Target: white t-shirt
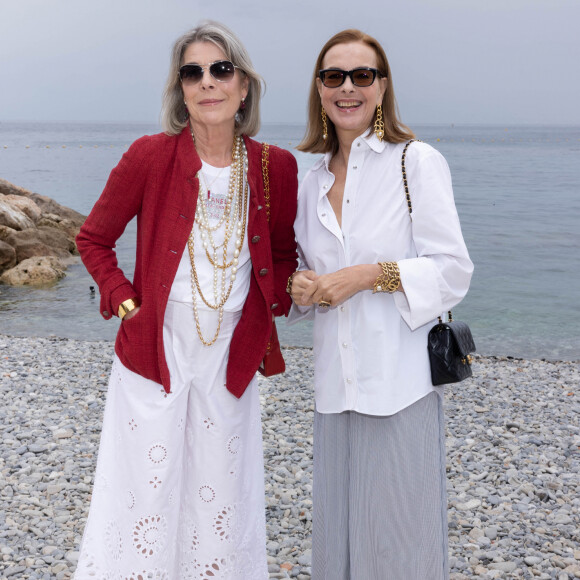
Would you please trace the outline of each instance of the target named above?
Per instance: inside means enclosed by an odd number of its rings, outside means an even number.
[[[202,165],[200,181],[203,185],[203,189],[210,192],[209,197],[206,201],[210,225],[216,224],[222,215],[226,197],[228,192],[231,167],[223,168],[216,168],[202,161]],[[247,236],[247,222],[240,251],[238,268],[230,296],[224,306],[224,310],[233,312],[241,310],[249,292],[251,268],[251,262]],[[202,244],[199,227],[194,223],[194,253],[197,276],[204,295],[210,303],[215,304],[214,291],[214,268],[208,259]],[[191,263],[188,245],[186,244],[169,296],[169,300],[187,303],[193,303],[191,272]],[[230,263],[234,256],[236,234],[235,230],[229,242],[227,263]],[[212,233],[215,243],[220,244],[224,241],[225,223],[218,230]],[[197,293],[196,300],[198,309],[212,310],[202,300]],[[229,288],[231,271],[231,267],[226,269],[226,278],[225,289]],[[218,297],[221,296],[221,280],[222,270],[218,272]],[[223,248],[219,248],[218,253],[219,263],[223,262]],[[249,188],[246,212],[249,210]]]

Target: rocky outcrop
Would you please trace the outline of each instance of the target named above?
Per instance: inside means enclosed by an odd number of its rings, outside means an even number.
[[[86,217],[81,214],[50,199],[0,179],[0,283],[14,285],[47,284],[62,278],[67,265],[73,256],[78,255],[75,238]]]
[[[16,286],[29,285],[42,285],[49,284],[65,276],[65,270],[66,268],[58,258],[48,256],[38,257],[25,259],[13,268],[4,272],[0,277],[0,283]]]

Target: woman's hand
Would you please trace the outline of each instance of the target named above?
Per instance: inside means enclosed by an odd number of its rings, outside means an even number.
[[[313,304],[310,298],[304,299],[304,295],[318,277],[314,271],[308,270],[303,270],[295,273],[292,280],[291,293],[292,300],[299,306],[309,306]]]
[[[339,305],[347,300],[356,293],[363,290],[372,289],[376,279],[381,273],[381,267],[377,264],[363,264],[344,268],[333,273],[322,275],[316,278],[303,293],[302,300],[309,304],[318,303],[322,301],[329,302],[333,307]]]
[[[137,306],[137,307],[130,311],[126,313],[122,320],[123,321],[125,321],[130,319],[138,313],[140,309],[140,306]]]

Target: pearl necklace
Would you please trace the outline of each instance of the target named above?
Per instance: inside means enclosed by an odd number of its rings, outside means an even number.
[[[210,225],[206,197],[207,190],[200,184],[194,226],[188,240],[188,246],[191,264],[191,276],[194,317],[199,338],[205,346],[211,346],[217,340],[223,319],[224,306],[231,293],[237,272],[238,260],[243,242],[247,219],[248,185],[245,175],[247,175],[247,155],[242,138],[238,136],[234,138],[228,193],[223,214],[214,225]],[[203,247],[207,258],[213,267],[213,303],[204,295],[200,286],[195,264],[194,227],[199,229]],[[197,302],[197,294],[209,309],[218,310],[218,322],[215,334],[211,340],[205,340],[200,326]],[[216,244],[213,233],[223,226],[224,230],[224,239],[222,243]],[[226,292],[227,269],[231,267],[229,287]],[[228,251],[235,230],[233,252]],[[222,258],[221,264],[217,253],[221,248]],[[233,257],[228,261],[230,252]]]

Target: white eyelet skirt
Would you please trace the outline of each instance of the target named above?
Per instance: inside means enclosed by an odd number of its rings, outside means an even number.
[[[172,385],[172,394],[165,394],[162,386],[127,370],[115,356],[110,379],[92,500],[81,547],[75,579],[172,580],[200,579],[267,580],[263,452],[257,380],[253,380],[240,400],[235,397],[224,387],[230,340],[241,313],[225,313],[218,341],[208,348],[199,341],[190,304],[169,301],[165,317],[164,341]],[[207,338],[213,336],[217,314],[200,310],[201,326]]]

